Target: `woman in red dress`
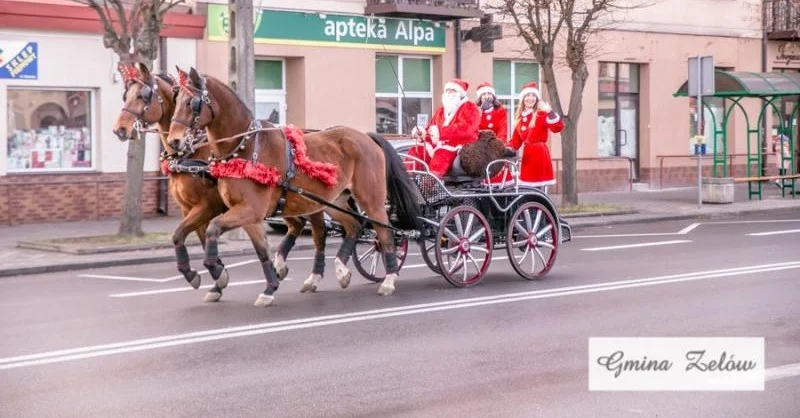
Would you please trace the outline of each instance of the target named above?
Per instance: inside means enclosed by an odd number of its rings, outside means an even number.
[[[559,133],[564,127],[562,118],[542,99],[536,83],[531,82],[524,85],[520,93],[520,105],[515,116],[515,127],[508,145],[517,150],[523,147],[518,185],[537,187],[544,187],[555,184],[555,178],[552,165],[552,161],[547,143],[550,132]],[[504,179],[492,178],[492,184],[496,184]]]

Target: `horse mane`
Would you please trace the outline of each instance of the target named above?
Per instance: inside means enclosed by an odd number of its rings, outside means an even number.
[[[231,87],[224,83],[211,76],[203,75],[206,80],[206,85],[211,81],[225,88],[247,112],[251,119],[254,117],[251,110],[235,92]]]

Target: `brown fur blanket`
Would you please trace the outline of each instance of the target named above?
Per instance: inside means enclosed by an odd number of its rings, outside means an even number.
[[[478,140],[463,147],[460,152],[461,168],[470,176],[483,178],[486,174],[486,169],[491,161],[504,158],[511,158],[517,154],[513,149],[507,148],[504,142],[496,137],[492,130],[481,130],[479,134]],[[496,175],[502,168],[503,164],[494,164],[490,172],[490,176]]]

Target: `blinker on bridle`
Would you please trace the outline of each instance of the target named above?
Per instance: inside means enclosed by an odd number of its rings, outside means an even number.
[[[137,77],[130,79],[123,95],[123,102],[133,82],[143,85],[136,98],[137,100],[141,100],[146,104],[141,111],[137,113],[125,106],[124,106],[122,110],[134,116],[135,120],[134,125],[134,129],[138,131],[144,130],[144,126],[145,124],[143,120],[145,114],[149,111],[152,101],[154,93],[157,89],[157,85],[155,84],[151,86],[146,83]],[[160,94],[156,94],[157,100],[162,109],[162,113],[164,109],[163,97]]]

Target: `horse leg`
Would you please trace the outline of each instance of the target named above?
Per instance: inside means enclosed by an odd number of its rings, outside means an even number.
[[[385,227],[373,224],[378,237],[379,246],[383,254],[386,271],[386,275],[377,292],[379,295],[386,296],[391,295],[395,290],[394,282],[398,277],[398,267],[392,231]],[[384,224],[389,224],[389,222],[384,201],[377,201],[368,193],[362,196],[363,191],[354,189],[353,193],[358,203],[362,208],[368,217]]]
[[[236,205],[224,213],[211,220],[206,232],[206,239],[205,256],[203,264],[208,270],[216,284],[206,294],[204,301],[209,302],[213,302],[217,301],[221,298],[223,289],[227,286],[229,278],[228,273],[224,265],[218,256],[218,239],[223,233],[241,226],[257,223],[262,229],[262,238],[265,239],[265,233],[259,217],[250,207],[242,205]]]
[[[200,228],[208,223],[208,208],[202,204],[194,207],[186,213],[174,233],[172,238],[175,248],[178,271],[183,274],[184,278],[194,289],[198,289],[201,283],[201,275],[196,271],[191,269],[188,251],[185,245],[185,239],[191,231],[197,231],[199,238],[201,235]],[[201,242],[203,242],[205,237],[205,231],[202,232]]]
[[[270,259],[269,245],[262,222],[242,226],[250,238],[261,264],[267,284],[266,288],[263,292],[259,294],[253,305],[257,307],[265,307],[271,305],[274,300],[274,292],[278,289],[280,280],[272,260]]]
[[[283,219],[287,225],[287,233],[281,242],[278,249],[275,254],[274,259],[274,263],[278,274],[279,280],[283,280],[288,274],[289,270],[286,261],[288,258],[288,254],[294,246],[297,238],[299,237],[303,230],[305,223],[303,219],[294,217],[287,217]]]
[[[333,220],[339,223],[345,231],[345,236],[334,261],[335,273],[342,289],[349,287],[352,274],[350,270],[346,266],[355,248],[357,238],[361,228],[360,221],[348,214],[335,210],[330,210],[329,214]],[[349,195],[341,197],[335,203],[340,207],[347,207],[348,203]],[[355,211],[355,208],[349,208]]]
[[[309,216],[309,220],[312,228],[312,236],[315,248],[315,253],[314,262],[311,274],[304,282],[301,288],[301,294],[309,291],[316,292],[318,283],[322,280],[324,274],[325,262],[325,249],[327,234],[324,222],[324,213],[320,211]]]

